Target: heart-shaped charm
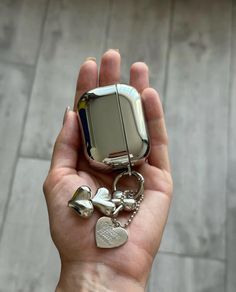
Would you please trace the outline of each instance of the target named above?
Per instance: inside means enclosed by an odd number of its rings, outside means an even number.
[[[100,188],[99,188],[96,193],[92,200],[93,205],[102,213],[108,216],[113,215],[111,214],[115,211],[116,207],[115,202],[114,204],[111,200],[111,195],[108,189],[104,187]]]
[[[93,205],[91,201],[91,190],[89,187],[85,186],[82,186],[77,189],[72,198],[68,203],[68,206],[72,208],[82,217],[83,217],[87,218],[91,216],[94,210]]]
[[[126,242],[128,238],[128,234],[126,230],[124,228],[120,227],[115,227],[113,223],[111,218],[107,217],[101,217],[97,222],[96,226],[95,235],[97,247],[102,248],[113,248],[118,247],[122,245]]]

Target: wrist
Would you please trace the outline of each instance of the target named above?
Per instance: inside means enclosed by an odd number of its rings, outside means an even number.
[[[118,292],[124,289],[127,291],[137,292],[141,292],[145,291],[145,287],[140,283],[136,280],[128,277],[101,263],[85,263],[82,262],[78,263],[62,263],[61,269],[61,273],[59,281],[55,292],[70,292],[75,291],[88,292],[93,291],[100,292],[106,292],[111,291]]]

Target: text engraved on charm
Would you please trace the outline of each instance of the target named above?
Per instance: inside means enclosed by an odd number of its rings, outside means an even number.
[[[111,229],[108,223],[105,223],[103,227],[98,231],[98,235],[105,241],[106,241],[108,245],[111,242],[115,240],[119,241],[122,237],[119,233],[118,231],[117,233],[115,229]]]
[[[105,217],[103,217],[98,220],[96,227],[96,242],[98,247],[103,248],[112,248],[117,247],[123,244],[127,241],[128,237],[127,231],[124,228],[120,227],[114,227],[111,218]]]

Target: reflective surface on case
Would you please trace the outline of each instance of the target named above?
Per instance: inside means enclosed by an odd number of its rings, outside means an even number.
[[[149,141],[142,107],[141,98],[136,89],[130,86],[123,84],[117,84],[108,86],[96,88],[84,94],[79,100],[77,109],[84,140],[85,154],[89,158],[91,165],[103,169],[118,169],[127,167],[129,164],[134,165],[147,156],[149,149]]]

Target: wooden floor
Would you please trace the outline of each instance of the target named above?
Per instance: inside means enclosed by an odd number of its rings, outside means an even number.
[[[123,59],[122,68],[122,80],[128,82],[129,65],[135,61],[145,61],[150,67],[151,83],[161,94],[165,109],[170,141],[170,150],[175,186],[173,204],[161,248],[154,264],[149,283],[149,292],[236,292],[236,88],[236,1],[222,0],[118,0],[83,1],[79,0],[14,0],[1,0],[0,5],[0,292],[38,292],[53,291],[58,278],[59,268],[59,258],[49,236],[47,213],[42,190],[42,184],[47,172],[54,140],[61,126],[64,108],[72,102],[78,68],[87,56],[93,56],[99,59],[106,48],[119,48]]]

